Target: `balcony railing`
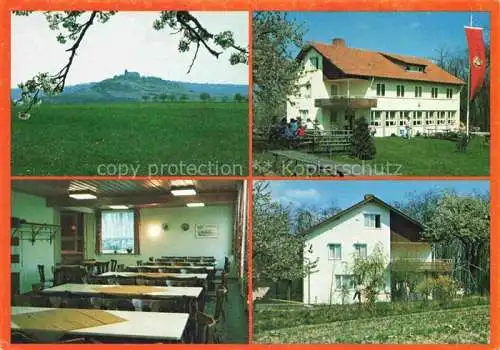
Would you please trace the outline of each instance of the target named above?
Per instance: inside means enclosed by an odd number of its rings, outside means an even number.
[[[315,107],[325,108],[340,109],[344,109],[348,108],[355,109],[366,109],[373,108],[377,107],[377,99],[367,98],[360,96],[352,96],[352,95],[348,97],[343,95],[334,95],[329,98],[325,98],[315,99]]]
[[[427,271],[432,272],[451,272],[453,269],[453,259],[435,259],[431,261],[428,261],[424,259],[414,258],[396,258],[391,260],[391,268],[395,271],[404,271],[402,270],[425,272]]]

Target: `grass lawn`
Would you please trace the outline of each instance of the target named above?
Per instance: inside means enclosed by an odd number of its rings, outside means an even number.
[[[490,338],[489,323],[489,306],[476,306],[474,307],[431,311],[425,312],[364,319],[360,319],[302,326],[263,331],[254,334],[254,342],[259,343],[444,343],[448,344],[459,343],[488,343]]]
[[[363,164],[372,166],[372,169],[381,170],[386,174],[410,176],[489,176],[489,148],[482,137],[477,136],[472,138],[466,153],[457,153],[455,142],[444,140],[419,137],[408,140],[397,137],[375,138],[377,153],[375,159],[363,162],[343,154],[335,154],[330,157],[340,164]],[[271,175],[269,165],[275,158],[268,153],[254,153],[254,160],[261,168],[254,170],[256,175]],[[322,157],[329,158],[328,154]],[[274,174],[278,175],[288,175],[286,174]]]
[[[12,175],[138,175],[246,175],[248,171],[248,103],[224,103],[180,102],[176,103],[131,103],[43,105],[32,111],[30,120],[19,120],[15,109],[11,116],[12,148],[11,161]],[[117,173],[120,165],[121,174]]]

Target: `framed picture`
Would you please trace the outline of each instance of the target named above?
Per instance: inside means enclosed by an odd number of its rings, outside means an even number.
[[[196,238],[217,238],[218,236],[218,229],[216,224],[196,224],[195,227],[195,232]]]

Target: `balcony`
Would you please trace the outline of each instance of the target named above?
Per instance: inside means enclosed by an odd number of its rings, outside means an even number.
[[[391,260],[391,270],[400,272],[403,271],[428,272],[433,272],[448,273],[452,271],[453,267],[453,259],[435,259],[431,261],[427,261],[426,259],[410,258],[397,258]]]
[[[340,95],[327,98],[315,99],[315,107],[324,108],[330,108],[335,110],[358,109],[368,109],[377,107],[377,99],[367,98],[360,96],[351,96],[349,97]]]

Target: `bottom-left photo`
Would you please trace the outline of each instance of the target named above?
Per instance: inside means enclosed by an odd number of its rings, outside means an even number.
[[[16,180],[12,181],[11,210],[11,343],[248,343],[247,260],[246,254],[247,226],[247,181],[209,180],[167,180],[161,179],[135,180]]]

